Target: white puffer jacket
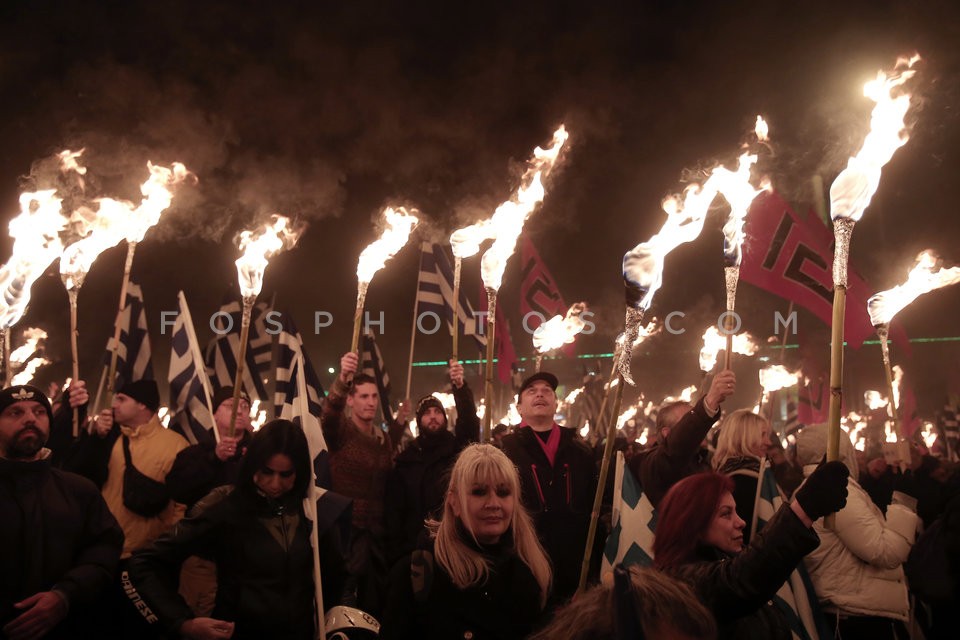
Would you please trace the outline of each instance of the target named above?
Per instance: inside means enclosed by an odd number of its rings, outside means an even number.
[[[821,540],[819,547],[805,558],[805,564],[821,603],[826,611],[849,615],[878,616],[907,621],[909,616],[908,594],[902,564],[906,561],[915,539],[919,519],[915,512],[903,505],[893,504],[888,507],[886,518],[858,483],[852,477],[848,482],[848,496],[846,506],[836,514],[836,525],[833,531],[824,528],[822,518],[814,523],[814,528]],[[817,465],[804,466],[805,476],[813,471]]]

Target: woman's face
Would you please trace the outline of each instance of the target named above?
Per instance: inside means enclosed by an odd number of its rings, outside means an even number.
[[[763,422],[761,429],[760,438],[751,453],[761,458],[765,456],[770,447],[770,427],[767,422]]]
[[[475,483],[467,488],[465,504],[461,506],[458,496],[454,493],[450,495],[452,511],[474,534],[479,542],[485,544],[495,544],[511,525],[515,502],[515,497],[510,486],[504,483],[496,484]]]
[[[286,454],[275,454],[266,461],[263,467],[254,473],[253,480],[257,487],[269,498],[276,499],[284,495],[292,489],[296,480],[296,474],[292,460]]]
[[[737,515],[734,498],[730,492],[724,492],[710,525],[702,538],[703,543],[731,554],[739,553],[743,547],[743,529],[746,523]]]

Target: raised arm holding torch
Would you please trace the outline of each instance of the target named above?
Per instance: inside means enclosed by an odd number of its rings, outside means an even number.
[[[916,73],[910,68],[920,57],[916,56],[910,59],[899,59],[891,76],[879,71],[876,79],[864,85],[864,94],[876,103],[871,115],[871,128],[857,156],[850,158],[847,167],[837,176],[830,189],[831,216],[834,224],[835,248],[833,267],[834,295],[832,325],[830,386],[831,390],[826,451],[827,461],[839,460],[840,426],[842,395],[844,325],[848,265],[850,244],[853,228],[869,204],[879,184],[882,168],[891,158],[894,152],[906,143],[907,139],[904,117],[910,105],[910,95],[899,92],[899,88]],[[832,514],[826,517],[825,525],[829,528],[833,526]]]

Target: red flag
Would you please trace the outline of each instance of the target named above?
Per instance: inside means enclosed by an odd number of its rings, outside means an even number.
[[[750,210],[745,229],[746,238],[740,274],[742,280],[801,305],[819,317],[829,326],[832,321],[833,282],[832,278],[833,232],[812,212],[800,217],[776,192],[758,196]],[[874,292],[851,265],[848,271],[848,281],[844,336],[850,346],[857,348],[874,332],[867,312],[866,301]],[[905,355],[909,355],[909,344],[902,328],[897,322],[891,326],[891,335]]]
[[[521,242],[521,268],[520,307],[521,315],[525,317],[532,312],[540,313],[545,319],[549,319],[556,315],[564,315],[568,309],[549,271],[529,238],[522,235]],[[527,325],[531,330],[535,330],[541,323],[541,319],[534,315],[528,318]]]
[[[525,319],[526,326],[532,332],[542,324],[541,315],[546,321],[556,315],[564,316],[569,308],[562,297],[554,280],[529,237],[524,234],[521,238],[521,272],[520,305],[521,316]],[[574,356],[574,343],[562,347],[566,356]]]

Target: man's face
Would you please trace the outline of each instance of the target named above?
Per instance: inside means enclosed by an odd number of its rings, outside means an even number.
[[[215,423],[221,436],[227,436],[229,431],[230,416],[233,408],[234,398],[228,398],[219,405],[214,414]],[[250,405],[248,401],[241,397],[238,401],[238,409],[234,428],[237,436],[242,435],[243,431],[251,431]]]
[[[8,406],[0,415],[0,454],[11,460],[26,460],[33,459],[46,443],[49,436],[49,417],[44,407],[41,403],[31,400],[23,400]]]
[[[443,430],[446,426],[446,416],[442,410],[434,406],[429,406],[424,412],[420,419],[420,425],[421,429],[431,432],[437,432]]]
[[[524,390],[518,399],[517,411],[524,420],[537,417],[542,418],[548,417],[552,419],[555,416],[558,402],[555,392],[547,382],[542,380],[537,380]]]
[[[114,397],[112,406],[114,414],[115,420],[122,425],[134,427],[137,426],[138,418],[145,406],[133,398],[122,393],[118,393]]]
[[[663,425],[660,431],[660,435],[665,438],[669,435],[670,431],[680,420],[684,415],[692,409],[692,405],[685,403],[680,403],[670,408],[668,415],[664,418],[662,420]]]
[[[370,383],[361,383],[355,387],[354,393],[347,396],[347,406],[351,408],[355,417],[360,420],[365,422],[372,421],[375,416],[379,400],[378,390],[376,384]]]

